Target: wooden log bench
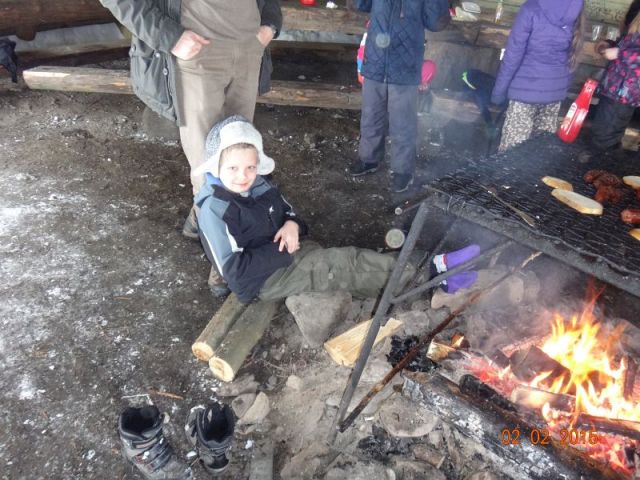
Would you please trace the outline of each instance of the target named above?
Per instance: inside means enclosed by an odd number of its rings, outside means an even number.
[[[214,376],[225,382],[231,382],[252,350],[259,341],[270,324],[282,302],[276,301],[258,301],[248,304],[242,304],[234,294],[230,294],[221,307],[212,318],[192,346],[192,352],[197,359],[207,362]]]
[[[43,66],[23,71],[23,77],[28,86],[33,89],[122,94],[133,94],[128,71],[78,67],[51,67]],[[273,81],[271,91],[257,99],[258,103],[279,105],[360,110],[361,106],[361,89],[357,86],[344,86],[324,83],[289,81]],[[480,121],[482,113],[467,93],[444,90],[432,90],[433,102],[430,114],[445,120],[449,119],[467,123]],[[639,129],[628,127],[623,142],[626,149],[637,150],[640,143],[640,133]]]

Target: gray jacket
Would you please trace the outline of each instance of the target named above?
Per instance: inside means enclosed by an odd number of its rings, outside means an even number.
[[[176,58],[169,52],[176,44],[185,29],[180,25],[181,0],[100,0],[103,6],[110,10],[114,17],[133,34],[130,52],[131,79],[134,92],[150,109],[180,125],[182,124],[177,106],[176,83]],[[279,35],[282,25],[282,15],[280,7],[280,0],[257,0],[261,15],[261,25],[273,25]],[[265,49],[260,75],[259,94],[269,91],[270,74],[272,70],[270,52]]]

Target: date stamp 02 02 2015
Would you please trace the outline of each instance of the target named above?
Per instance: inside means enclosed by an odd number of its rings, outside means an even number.
[[[602,441],[602,437],[594,430],[568,429],[562,429],[558,432],[559,438],[556,442],[562,446],[597,445]],[[522,444],[523,437],[520,428],[505,428],[501,432],[501,440],[504,446],[513,445],[517,446]],[[548,429],[542,429],[534,428],[530,430],[528,437],[530,444],[546,446],[552,443],[550,433]]]

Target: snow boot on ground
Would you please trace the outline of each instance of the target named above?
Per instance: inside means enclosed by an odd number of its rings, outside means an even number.
[[[222,473],[229,466],[230,460],[229,452],[234,437],[235,419],[233,411],[227,404],[211,403],[205,407],[201,405],[192,408],[189,414],[185,428],[186,434],[191,445],[195,448],[206,471],[214,475]]]
[[[164,417],[155,406],[147,406],[139,408],[129,407],[122,412],[119,419],[118,430],[122,445],[123,456],[136,467],[146,480],[192,480],[192,472],[190,467],[178,459],[164,436],[162,425]]]

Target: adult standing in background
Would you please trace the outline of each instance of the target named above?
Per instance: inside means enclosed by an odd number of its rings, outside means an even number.
[[[499,105],[509,100],[499,151],[504,151],[539,133],[546,132],[555,133],[558,127],[558,115],[561,102],[567,96],[582,38],[583,12],[583,0],[527,0],[521,7],[514,22],[508,39],[505,53],[492,94],[491,102]]]
[[[387,117],[391,139],[391,167],[393,174],[391,191],[401,192],[408,189],[413,180],[416,157],[418,87],[421,82],[421,72],[424,58],[425,42],[425,30],[438,31],[446,27],[450,19],[448,0],[356,0],[357,9],[370,13],[362,70],[363,82],[359,153],[359,160],[350,167],[350,174],[355,177],[375,172],[384,158],[385,130]]]
[[[270,57],[265,49],[273,38],[277,37],[282,25],[282,15],[279,0],[99,0],[133,35],[130,53],[132,83],[135,94],[154,111],[178,124],[182,146],[191,168],[191,180],[194,196],[204,183],[204,176],[192,174],[204,161],[204,149],[206,136],[213,125],[230,114],[240,114],[249,120],[253,119],[257,94],[267,91],[271,69]],[[183,235],[198,240],[196,209],[192,207],[183,227]],[[265,60],[261,70],[263,55]]]

